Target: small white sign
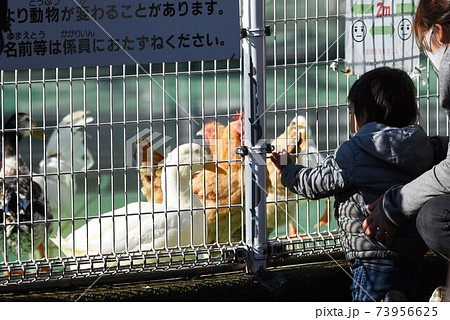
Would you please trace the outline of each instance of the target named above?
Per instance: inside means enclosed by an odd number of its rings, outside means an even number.
[[[413,0],[398,0],[384,1],[362,0],[347,0],[346,17],[346,38],[345,59],[350,65],[353,74],[362,74],[377,67],[384,66],[388,66],[402,69],[408,72],[414,71],[414,67],[419,66],[419,60],[420,52],[415,42],[415,38],[413,32],[413,17],[415,9],[415,4]]]
[[[11,32],[4,34],[5,44],[0,56],[0,69],[5,70],[81,66],[111,65],[225,59],[240,58],[240,48],[239,0],[154,0],[150,1],[140,0],[14,0],[8,2],[7,16],[11,24]]]

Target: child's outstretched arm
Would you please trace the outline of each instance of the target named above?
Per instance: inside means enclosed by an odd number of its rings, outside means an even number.
[[[291,191],[299,194],[309,199],[318,199],[332,196],[352,186],[354,179],[354,158],[352,150],[348,145],[344,144],[337,149],[335,154],[329,156],[317,167],[311,168],[292,163],[291,157],[288,152],[273,153],[271,159],[281,174],[281,181],[284,186],[288,187]]]

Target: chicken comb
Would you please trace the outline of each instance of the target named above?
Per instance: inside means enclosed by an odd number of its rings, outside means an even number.
[[[236,115],[232,116],[233,121],[234,120],[238,120],[243,118],[244,116],[244,111],[241,112],[237,110],[236,113]]]

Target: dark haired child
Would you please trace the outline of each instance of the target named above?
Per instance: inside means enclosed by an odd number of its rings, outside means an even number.
[[[429,138],[421,127],[417,125],[418,115],[415,86],[409,76],[403,71],[386,67],[382,67],[363,74],[351,87],[348,97],[351,120],[352,137],[337,148],[334,154],[327,157],[321,164],[314,168],[293,164],[289,155],[285,150],[272,154],[271,158],[281,174],[281,182],[291,190],[309,199],[318,199],[334,195],[335,199],[334,212],[339,228],[341,244],[346,257],[350,261],[353,280],[351,288],[353,301],[382,301],[390,290],[400,291],[405,294],[408,300],[416,300],[415,292],[420,264],[427,247],[417,232],[414,221],[409,222],[397,233],[390,247],[365,235],[362,224],[369,213],[365,206],[377,199],[387,190],[397,184],[405,184],[429,169],[445,155],[440,138]],[[383,230],[376,231],[387,237]]]

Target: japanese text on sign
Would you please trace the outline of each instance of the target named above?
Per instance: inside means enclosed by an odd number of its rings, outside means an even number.
[[[74,61],[80,66],[160,62],[224,59],[239,57],[240,48],[239,37],[239,0],[213,0],[157,1],[110,0],[106,1],[94,0],[75,1],[71,0],[10,0],[7,16],[11,24],[11,30],[7,33],[4,47],[0,57],[0,65],[2,69],[11,69],[74,66]]]

